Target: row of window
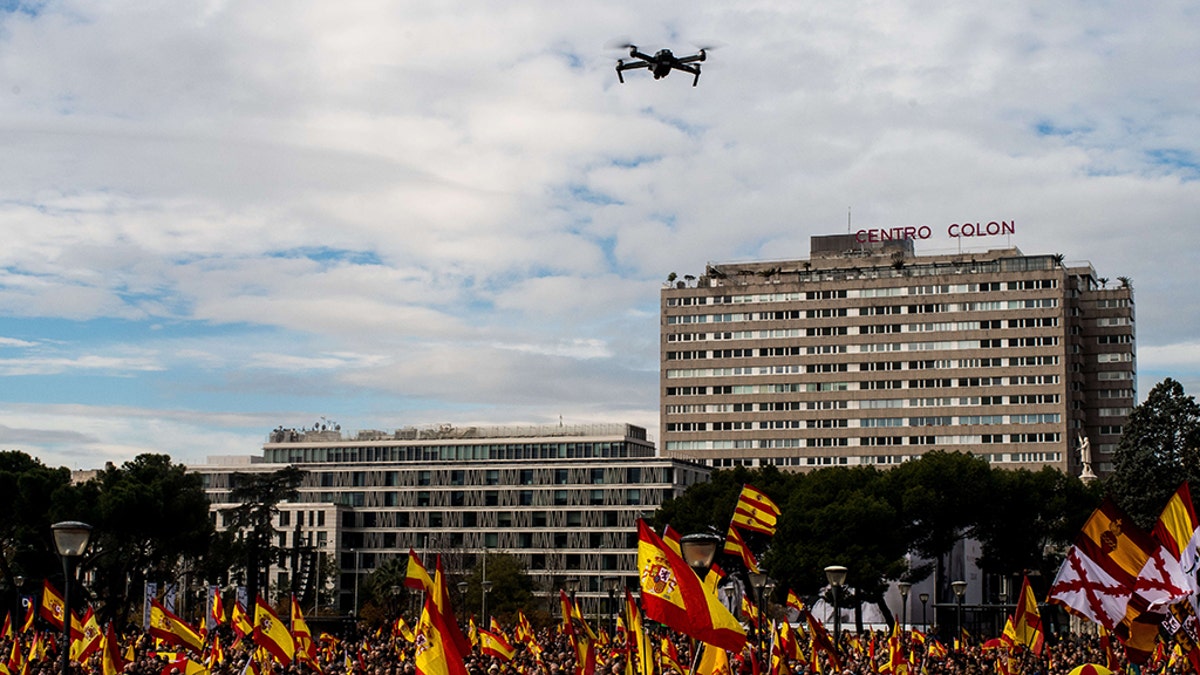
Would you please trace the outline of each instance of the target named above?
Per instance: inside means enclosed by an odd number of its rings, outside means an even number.
[[[667,325],[675,325],[792,320],[814,318],[818,315],[809,316],[806,310],[779,310],[764,312],[743,312],[712,314],[687,314],[667,316]],[[957,303],[952,311],[997,311],[1054,308],[1059,307],[1059,300],[1055,298],[1039,298],[1035,299]],[[911,313],[918,313],[913,305]],[[1115,323],[1103,325],[1124,325]]]
[[[504,443],[403,445],[389,446],[297,447],[280,447],[264,448],[264,461],[269,463],[292,464],[356,462],[382,463],[387,462],[433,462],[437,461],[608,458],[654,457],[653,446],[622,442],[563,442],[529,443],[510,442]]]
[[[857,456],[824,456],[749,458],[717,458],[705,460],[706,465],[718,468],[741,466],[749,467],[770,465],[777,466],[807,466],[811,467],[859,465],[894,465],[920,458],[922,455],[859,455]],[[991,463],[1057,463],[1062,461],[1062,453],[1053,451],[1038,452],[992,453],[975,454]]]
[[[1059,384],[1059,375],[1032,375],[1025,376],[970,377],[956,378],[934,378],[907,380],[877,380],[854,382],[775,383],[771,384],[666,387],[666,397],[683,396],[806,393],[859,390],[937,389],[943,388],[1024,385],[1048,385]]]
[[[875,444],[874,442],[863,438],[831,437],[815,438],[763,439],[667,441],[666,450],[675,452],[721,450],[850,447]],[[1056,432],[1041,433],[1003,434],[982,435],[976,434],[906,436],[901,445],[940,445],[953,446],[976,445],[987,443],[1061,443],[1061,433]]]
[[[707,404],[674,404],[665,407],[668,414],[779,412],[784,411],[861,409],[885,409],[931,407],[1015,405],[1058,405],[1062,400],[1060,394],[1024,394],[1012,395],[876,399],[864,399],[852,401],[764,401],[758,402]],[[1100,390],[1104,393],[1111,391],[1132,398],[1132,390]]]
[[[873,380],[858,382],[812,382],[760,384],[728,384],[716,387],[667,387],[666,396],[693,396],[731,394],[791,394],[825,392],[848,392],[855,389],[865,391],[885,389],[939,389],[957,387],[1003,387],[1009,384],[1058,384],[1058,375],[1011,375],[991,377],[932,377],[921,380]],[[704,377],[704,375],[696,375],[694,371],[668,371],[667,378],[694,377]],[[689,372],[689,375],[678,375],[680,372]],[[717,378],[723,375],[710,375]],[[730,369],[712,369],[717,370],[734,370]]]
[[[857,363],[812,363],[801,366],[759,366],[761,372],[733,372],[732,375],[757,374],[778,374],[782,372],[804,372],[811,373],[834,372],[867,372],[913,370],[1006,367],[1052,366],[1059,365],[1061,357],[1054,355],[1036,356],[966,358],[960,359],[931,359],[916,361],[881,361]],[[667,360],[697,360],[751,358],[775,355],[784,350],[799,350],[799,347],[777,348],[718,350],[698,350],[667,353]],[[1102,355],[1101,362],[1131,361],[1131,358],[1120,358],[1121,354]],[[721,370],[741,371],[746,368],[712,369],[712,371]],[[775,368],[797,368],[790,371],[779,371]],[[668,370],[668,373],[686,371]]]
[[[1058,288],[1058,279],[1035,279],[1017,281],[907,287],[898,287],[867,289],[852,289],[829,291],[788,292],[778,293],[735,295],[670,297],[666,299],[666,305],[673,306],[772,303],[841,298],[863,298],[952,293],[994,292],[1005,290],[1038,290]]]
[[[863,428],[890,428],[923,426],[1027,424],[1057,424],[1061,422],[1061,413],[1043,413],[1039,414],[936,416],[902,418],[863,418],[859,419],[833,418],[794,420],[723,421],[711,422],[698,421],[678,422],[668,422],[665,429],[669,432],[698,432],[721,431],[800,429]],[[1126,409],[1101,409],[1101,416],[1119,416],[1119,414],[1105,414]]]
[[[587,505],[596,506],[637,505],[661,502],[663,491],[658,489],[575,489],[566,490],[520,490],[438,491],[421,490],[409,491],[341,491],[300,494],[300,500],[336,504],[355,507],[428,507],[433,506],[472,507],[523,506],[568,506]]]

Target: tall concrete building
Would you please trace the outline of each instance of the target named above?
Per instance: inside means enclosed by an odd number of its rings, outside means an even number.
[[[661,292],[661,451],[666,457],[695,459],[714,467],[775,465],[786,470],[808,470],[826,466],[893,465],[935,450],[972,452],[1005,469],[1052,466],[1074,475],[1110,472],[1112,453],[1135,400],[1135,341],[1133,291],[1127,279],[1114,283],[1099,277],[1090,264],[1065,264],[1062,255],[1025,255],[1015,248],[939,255],[916,255],[913,233],[899,230],[812,237],[809,259],[709,265],[701,277],[668,282]]]
[[[313,602],[315,570],[330,560],[341,572],[331,586],[337,611],[350,611],[362,578],[390,559],[404,562],[411,548],[431,563],[440,554],[452,584],[475,565],[484,552],[510,554],[520,559],[542,593],[551,596],[561,588],[576,587],[581,602],[594,610],[607,603],[609,590],[636,586],[637,518],[651,515],[663,501],[708,478],[710,468],[690,461],[660,458],[643,428],[622,424],[511,427],[439,427],[359,432],[349,436],[334,428],[276,429],[264,445],[262,456],[210,457],[208,464],[188,467],[201,475],[216,526],[227,527],[232,489],[239,474],[262,473],[293,465],[307,472],[296,499],[282,505],[274,522],[279,546],[294,553],[271,567],[264,587],[293,592],[306,603]]]

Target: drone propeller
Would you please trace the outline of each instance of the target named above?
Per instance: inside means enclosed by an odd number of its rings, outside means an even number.
[[[635,49],[636,47],[628,37],[620,37],[619,38],[615,38],[608,41],[604,45],[606,49],[620,50]]]
[[[697,49],[705,52],[719,49],[725,46],[725,43],[715,40],[703,40],[705,41],[691,42],[692,46]]]

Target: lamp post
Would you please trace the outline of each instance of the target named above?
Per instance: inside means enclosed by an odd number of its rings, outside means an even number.
[[[762,629],[761,624],[762,620],[763,604],[762,600],[765,586],[767,585],[768,579],[767,575],[760,572],[749,572],[748,575],[750,582],[755,594],[755,604],[759,611],[759,618],[755,626],[755,632],[761,647]]]
[[[902,599],[901,616],[901,632],[905,631],[907,628],[907,599],[911,589],[912,583],[902,581],[897,584]]]
[[[834,644],[835,650],[840,654],[841,627],[840,616],[840,589],[844,584],[847,573],[847,568],[839,565],[832,565],[824,568],[827,579],[833,590],[834,606]]]
[[[354,575],[353,598],[353,605],[351,614],[356,617],[359,605],[359,589],[360,551],[352,547],[351,551],[354,555]]]
[[[1000,609],[999,623],[1003,626],[1007,612],[1007,593],[1002,590],[998,594]]]
[[[485,580],[481,582],[482,597],[481,610],[481,614],[483,618],[484,624],[489,626],[487,605],[488,595],[493,587],[493,583],[489,580]]]
[[[466,595],[468,588],[469,584],[465,581],[461,581],[456,584],[459,594],[459,600],[460,606],[465,607],[466,605]]]
[[[397,585],[393,585],[390,587],[391,605],[391,610],[394,615],[399,616],[399,597],[401,593],[401,586]]]
[[[572,605],[575,603],[575,595],[579,585],[579,579],[574,576],[569,576],[564,581],[564,585]]]
[[[14,610],[12,614],[13,617],[19,617],[23,616],[22,610],[24,609],[23,603],[24,599],[23,594],[23,589],[25,577],[19,574],[13,577],[15,600]]]
[[[608,595],[609,611],[611,616],[610,629],[610,634],[615,635],[616,631],[617,607],[615,601],[615,593],[620,583],[620,578],[616,576],[606,576],[601,580]]]
[[[957,629],[956,640],[959,640],[961,645],[963,624],[963,603],[965,594],[967,587],[967,582],[960,580],[950,583],[957,600]]]
[[[926,611],[928,599],[930,598],[929,593],[920,593],[918,597],[922,604],[922,623],[924,631],[928,633],[929,629]]]
[[[71,622],[73,593],[72,584],[75,572],[77,560],[86,550],[90,541],[92,526],[78,521],[65,521],[56,523],[51,526],[56,549],[63,562],[64,584],[63,648],[61,675],[70,675]]]

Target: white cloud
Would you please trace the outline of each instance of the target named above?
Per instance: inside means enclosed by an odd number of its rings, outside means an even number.
[[[1082,2],[967,5],[849,3],[804,6],[759,2],[651,6],[643,2],[552,3],[208,3],[174,6],[66,1],[0,15],[0,143],[6,150],[0,173],[0,324],[3,373],[33,378],[60,403],[93,406],[113,396],[144,412],[163,404],[228,424],[226,413],[289,410],[304,418],[357,406],[380,415],[426,415],[398,422],[556,420],[559,408],[583,418],[657,418],[658,291],[667,273],[700,274],[708,261],[807,256],[809,235],[843,231],[851,207],[855,226],[944,225],[965,219],[1018,221],[1014,246],[1092,262],[1101,276],[1134,278],[1143,373],[1191,370],[1199,313],[1191,252],[1200,247],[1200,128],[1192,100],[1200,85],[1194,6],[1176,2],[1129,10]],[[635,71],[618,85],[606,41],[628,35],[646,50],[718,39],[697,88],[681,72],[659,82]],[[91,438],[111,456],[154,442],[98,423]],[[87,393],[63,383],[80,372],[100,375]],[[0,421],[11,429],[56,430],[47,411],[44,425]],[[942,236],[922,248],[953,248],[957,243]],[[24,404],[17,388],[6,388],[9,403]]]

